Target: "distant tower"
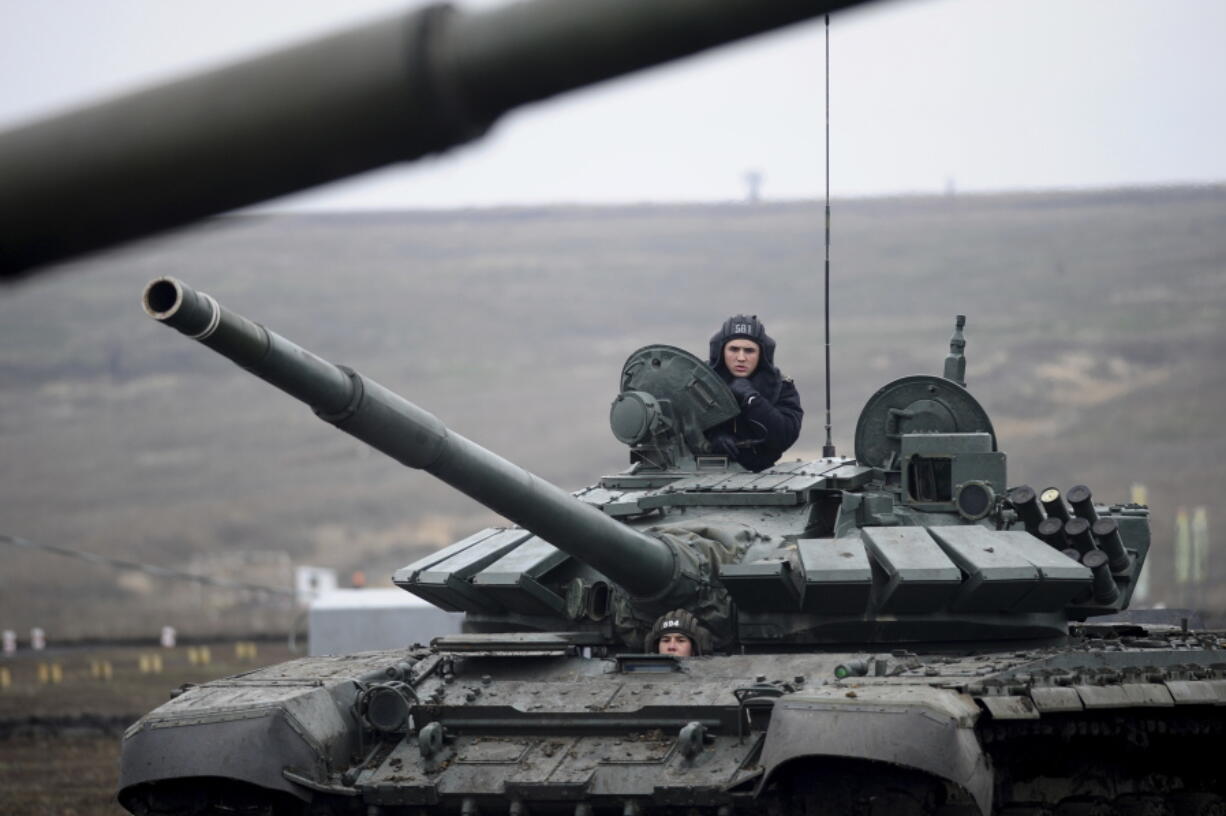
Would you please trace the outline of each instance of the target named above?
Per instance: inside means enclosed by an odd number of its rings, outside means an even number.
[[[763,180],[763,174],[757,170],[751,170],[745,173],[744,178],[747,187],[746,198],[747,203],[758,203],[760,200],[760,191]]]

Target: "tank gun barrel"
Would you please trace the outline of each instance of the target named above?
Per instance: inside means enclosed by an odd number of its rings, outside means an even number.
[[[593,0],[529,0],[478,13],[459,13],[447,5],[432,5],[217,70],[111,100],[0,134],[0,278],[14,277],[37,266],[400,161],[412,160],[477,138],[504,113],[513,108],[854,4],[846,0]]]
[[[426,471],[599,571],[639,598],[670,592],[676,580],[676,556],[667,543],[627,527],[553,485],[447,428],[432,414],[359,373],[331,363],[218,304],[214,299],[170,277],[156,279],[146,287],[142,301],[147,314],[195,339],[311,407],[319,417],[408,466]]]

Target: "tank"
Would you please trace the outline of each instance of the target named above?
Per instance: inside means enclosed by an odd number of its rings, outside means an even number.
[[[1226,722],[1226,643],[1219,634],[1096,620],[1125,610],[1150,548],[1146,507],[1098,500],[1084,484],[1062,489],[1013,482],[989,417],[965,386],[964,319],[959,315],[941,376],[919,374],[889,382],[868,398],[855,429],[855,457],[783,462],[754,473],[710,451],[704,432],[739,413],[735,397],[705,362],[679,348],[655,344],[633,352],[622,368],[610,412],[611,431],[629,450],[629,467],[570,494],[462,437],[428,412],[353,370],[331,364],[172,278],[150,282],[142,298],[146,311],[305,403],[322,419],[410,467],[425,470],[505,517],[511,524],[482,530],[395,572],[396,585],[446,610],[466,613],[465,632],[394,650],[302,659],[183,689],[124,733],[119,799],[132,813],[477,814],[1022,814],[1217,814],[1226,806],[1226,783],[1216,754]],[[692,613],[706,630],[699,657],[651,653],[648,635],[662,613]]]

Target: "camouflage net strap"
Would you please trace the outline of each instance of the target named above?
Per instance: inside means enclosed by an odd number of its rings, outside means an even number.
[[[726,648],[733,640],[735,635],[730,600],[726,591],[714,578],[719,565],[733,562],[740,558],[758,534],[749,526],[737,523],[713,525],[708,522],[696,521],[649,528],[646,532],[669,543],[680,558],[688,562],[691,572],[702,579],[702,588],[694,600],[685,607],[706,629],[712,641],[704,652]],[[632,648],[641,648],[657,616],[668,610],[646,610],[635,607],[633,598],[622,592],[617,592],[613,602],[615,625],[622,640]]]

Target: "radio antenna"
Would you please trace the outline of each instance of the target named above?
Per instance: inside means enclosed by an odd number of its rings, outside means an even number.
[[[829,34],[829,14],[825,18],[825,224],[825,272],[824,276],[825,338],[825,383],[826,415],[825,422],[826,438],[822,451],[823,457],[832,458],[837,454],[832,439],[831,398],[830,287],[830,245],[831,223],[830,192],[830,57]]]

